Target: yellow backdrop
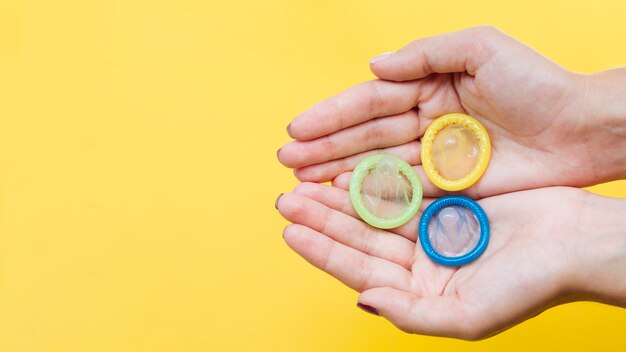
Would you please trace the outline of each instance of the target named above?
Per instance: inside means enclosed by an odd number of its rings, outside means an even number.
[[[590,303],[563,305],[489,340],[475,343],[403,334],[382,319],[365,314],[355,307],[357,294],[301,260],[281,240],[284,221],[272,206],[277,195],[296,186],[295,178],[275,160],[276,149],[288,140],[284,127],[298,113],[319,100],[360,81],[369,79],[368,58],[401,47],[412,39],[480,24],[494,24],[572,70],[592,72],[626,64],[626,1],[524,1],[514,6],[505,1],[405,1],[271,0],[265,1],[195,0],[85,0],[23,1],[0,0],[0,222],[0,351],[427,351],[539,350],[548,349],[586,350],[623,346],[626,310]],[[617,182],[592,189],[603,194],[626,197],[626,182]]]

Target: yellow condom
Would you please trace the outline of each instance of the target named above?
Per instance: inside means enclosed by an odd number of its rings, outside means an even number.
[[[491,148],[489,136],[484,126],[475,119],[467,115],[458,113],[453,113],[439,117],[429,126],[421,140],[421,157],[424,170],[431,182],[441,189],[449,191],[457,191],[467,188],[479,180],[485,171],[490,159]]]

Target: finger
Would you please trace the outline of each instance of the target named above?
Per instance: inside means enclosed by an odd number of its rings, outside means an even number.
[[[395,156],[403,160],[412,165],[416,165],[421,163],[420,152],[420,142],[413,141],[402,145],[388,148],[372,150],[343,158],[334,160],[319,164],[308,166],[294,170],[295,176],[302,182],[326,182],[331,180],[340,174],[347,171],[353,170],[359,162],[369,156],[379,154],[386,154]]]
[[[406,268],[410,268],[415,248],[415,243],[405,238],[370,226],[365,223],[316,201],[297,193],[287,193],[282,196],[277,203],[278,210],[286,219],[294,223],[303,225],[321,233],[336,241],[369,255],[381,258],[398,264]]]
[[[412,273],[421,278],[413,288],[413,290],[422,294],[441,294],[441,288],[445,286],[451,276],[457,269],[434,264],[421,249],[416,249],[413,254],[413,263],[411,267]],[[294,193],[303,195],[319,202],[331,208],[358,219],[360,218],[352,206],[348,192],[331,186],[312,183],[302,183],[295,188]],[[421,211],[431,203],[434,199],[425,198],[420,206],[420,212],[408,222],[399,227],[388,231],[404,237],[412,241],[412,243],[417,242],[419,221],[421,216]]]
[[[321,163],[349,156],[374,149],[401,145],[415,140],[424,133],[426,125],[420,126],[417,112],[412,110],[398,115],[372,120],[314,140],[306,141],[293,141],[281,148],[278,154],[279,161],[288,167],[298,168]]]
[[[367,255],[357,250],[344,245],[308,227],[296,223],[285,228],[283,236],[287,244],[297,253],[310,263],[331,275],[348,286],[360,292],[369,288],[382,286],[403,289],[409,289],[411,279],[410,272],[401,266],[383,259]]]
[[[287,128],[290,136],[295,139],[301,141],[310,140],[324,136],[351,126],[356,125],[374,118],[393,115],[408,111],[418,104],[416,102],[419,95],[420,82],[416,81],[399,84],[380,80],[374,80],[359,84],[323,101],[318,103],[294,119]]]
[[[415,294],[389,287],[379,287],[367,290],[361,293],[358,300],[359,303],[372,308],[403,331],[413,333],[426,335],[452,337],[468,339],[474,339],[478,332],[474,328],[474,318],[466,312],[466,309],[457,295],[443,296],[435,296],[419,297]]]
[[[352,205],[348,192],[344,190],[335,187],[313,183],[302,183],[295,188],[294,192],[305,196],[325,205],[330,208],[339,211],[356,219],[360,219],[359,215],[357,214]],[[430,199],[423,199],[420,207],[420,211],[415,217],[405,224],[399,227],[387,230],[389,232],[395,233],[408,239],[413,242],[416,242],[418,235],[418,225],[422,210],[434,200]]]
[[[506,36],[493,27],[485,26],[471,28],[459,31],[417,40],[409,44],[394,54],[380,61],[372,60],[371,67],[372,72],[380,78],[395,81],[408,81],[422,78],[432,73],[468,72],[472,76],[496,53],[495,45],[496,41]]]
[[[445,196],[450,194],[450,193],[440,189],[433,184],[428,178],[425,173],[421,165],[417,165],[412,167],[417,172],[419,180],[422,184],[423,192],[423,196],[426,198],[436,198]],[[349,190],[350,179],[352,175],[352,172],[346,172],[341,174],[334,178],[332,182],[333,186],[346,190]]]

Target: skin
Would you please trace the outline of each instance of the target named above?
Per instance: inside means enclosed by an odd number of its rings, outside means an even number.
[[[490,164],[484,176],[475,184],[461,193],[475,199],[521,190],[558,185],[580,187],[626,177],[626,125],[622,123],[626,112],[626,89],[622,83],[626,77],[626,70],[616,70],[605,74],[586,76],[567,71],[529,48],[491,27],[478,27],[412,42],[389,57],[372,63],[371,70],[379,79],[360,84],[315,105],[294,119],[288,127],[288,133],[295,139],[277,152],[280,162],[293,169],[297,178],[302,181],[321,182],[333,180],[344,186],[351,175],[337,176],[354,168],[360,160],[369,155],[382,152],[401,157],[415,167],[424,183],[425,196],[441,196],[447,194],[432,185],[423,172],[419,155],[419,139],[431,121],[445,113],[462,112],[477,118],[487,129],[492,141],[492,155]],[[614,152],[598,158],[608,148]]]
[[[278,159],[302,181],[320,182],[333,180],[333,187],[306,182],[277,200],[276,207],[291,224],[282,233],[287,244],[303,258],[359,292],[359,307],[382,316],[406,332],[474,340],[489,337],[561,303],[587,299],[626,308],[626,201],[598,196],[576,188],[550,186],[585,186],[626,177],[626,70],[620,69],[589,76],[571,73],[492,27],[479,27],[414,41],[397,52],[371,60],[371,70],[379,79],[362,83],[317,104],[294,119],[287,129],[293,140],[278,151]],[[429,183],[419,161],[420,138],[432,120],[449,112],[462,112],[477,118],[488,130],[492,143],[492,159],[482,179],[461,193],[478,200],[489,218],[492,237],[488,248],[478,260],[459,268],[442,267],[430,261],[416,241],[419,214],[406,225],[387,231],[373,228],[359,220],[347,196],[350,172],[363,157],[381,152],[396,155],[413,165],[424,185],[424,208],[435,198],[447,194]]]
[[[284,217],[293,223],[284,230],[283,237],[291,248],[309,262],[360,293],[358,301],[362,308],[382,316],[405,332],[474,340],[486,338],[530,318],[555,305],[577,300],[592,300],[626,307],[626,220],[622,215],[626,209],[626,200],[601,197],[579,189],[559,187],[517,192],[483,199],[478,202],[489,215],[492,237],[486,252],[474,262],[459,268],[441,267],[428,259],[417,240],[417,228],[420,215],[401,227],[387,231],[371,227],[359,220],[351,205],[347,191],[336,187],[304,182],[277,200],[277,208]],[[424,206],[431,202],[426,198]]]

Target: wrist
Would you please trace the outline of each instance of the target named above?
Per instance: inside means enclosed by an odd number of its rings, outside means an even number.
[[[626,69],[617,69],[591,75],[578,75],[578,79],[582,92],[582,97],[579,109],[579,124],[582,137],[581,142],[585,143],[589,149],[589,167],[593,168],[594,178],[592,183],[599,183],[619,179],[626,178]]]
[[[578,224],[579,231],[568,245],[570,250],[569,257],[575,264],[571,266],[568,294],[575,300],[588,300],[626,307],[626,215],[626,200],[599,196],[589,193],[581,202],[581,217]]]

